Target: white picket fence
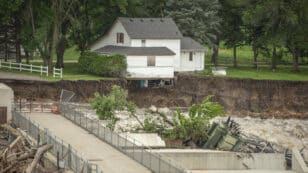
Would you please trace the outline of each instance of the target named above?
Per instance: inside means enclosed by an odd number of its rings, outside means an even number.
[[[4,62],[0,61],[0,68],[7,68],[11,70],[13,69],[21,71],[28,71],[32,73],[33,72],[39,72],[41,76],[43,74],[47,76],[49,75],[48,72],[48,66],[39,66],[30,64],[26,64],[10,62]],[[58,77],[63,78],[63,70],[62,68],[58,69],[59,68],[54,68],[53,71],[53,77]]]

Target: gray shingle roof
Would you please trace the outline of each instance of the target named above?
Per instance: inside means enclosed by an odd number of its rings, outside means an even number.
[[[166,47],[132,47],[118,46],[109,45],[105,46],[96,50],[95,51],[95,52],[103,54],[115,54],[134,55],[141,55],[148,56],[152,55],[154,56],[171,55],[175,55],[175,53]]]
[[[170,18],[129,18],[119,17],[118,19],[122,24],[130,37],[134,39],[152,39],[150,38],[157,39],[177,39],[182,38],[182,35],[174,21]]]
[[[201,44],[189,37],[183,37],[181,40],[181,50],[206,50],[203,48],[205,47],[201,45]]]

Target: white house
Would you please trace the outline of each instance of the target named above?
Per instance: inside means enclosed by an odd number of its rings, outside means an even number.
[[[144,80],[146,84],[148,80],[164,80],[166,81],[174,78],[174,72],[180,72],[202,70],[204,69],[204,47],[190,37],[183,37],[175,23],[171,18],[127,18],[119,17],[113,24],[108,33],[96,42],[90,47],[91,50],[101,54],[124,54],[127,58],[127,62],[128,66],[127,71],[128,72],[127,79]]]

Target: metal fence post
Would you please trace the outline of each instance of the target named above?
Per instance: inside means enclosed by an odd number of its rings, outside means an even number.
[[[158,165],[159,169],[159,173],[161,172],[161,157],[162,156],[158,155],[159,167]]]
[[[68,144],[68,167],[71,168],[71,146],[72,145]]]
[[[21,66],[21,63],[19,63],[19,68],[20,72],[22,70]]]
[[[32,74],[32,68],[33,68],[31,63],[30,66],[30,71]]]
[[[42,64],[40,67],[40,73],[42,76]]]
[[[98,125],[97,135],[100,139],[100,120],[98,120],[98,124],[97,127]]]
[[[61,138],[61,158],[63,159],[64,154],[63,153],[64,148],[63,141]]]

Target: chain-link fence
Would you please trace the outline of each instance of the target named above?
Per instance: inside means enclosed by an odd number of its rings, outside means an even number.
[[[12,116],[14,124],[26,132],[30,136],[37,141],[37,146],[45,143],[50,144],[54,147],[50,150],[51,154],[58,158],[60,167],[72,170],[75,173],[104,173],[96,164],[89,163],[85,158],[84,160],[77,152],[77,150],[72,147],[59,138],[47,130],[49,129],[44,129],[37,123],[33,121],[28,117],[24,116],[23,114],[19,112],[13,111],[13,116]]]
[[[173,161],[167,158],[160,155],[160,154],[151,152],[151,148],[143,146],[140,146],[136,140],[128,138],[128,136],[122,136],[114,132],[102,125],[102,121],[95,119],[90,119],[80,111],[76,110],[76,105],[70,103],[64,102],[60,102],[60,111],[62,115],[84,129],[95,135],[95,136],[111,145],[126,155],[135,160],[152,171],[156,173],[184,173],[185,171],[178,165]]]

